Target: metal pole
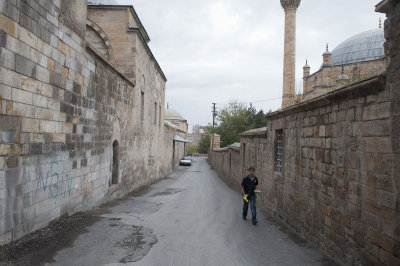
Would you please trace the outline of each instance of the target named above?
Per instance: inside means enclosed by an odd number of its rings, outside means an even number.
[[[212,133],[212,144],[211,149],[213,152],[214,148],[214,134],[215,134],[214,132],[215,128],[214,130],[215,124],[216,108],[216,103],[213,103],[213,109],[212,114],[213,112],[213,118]]]

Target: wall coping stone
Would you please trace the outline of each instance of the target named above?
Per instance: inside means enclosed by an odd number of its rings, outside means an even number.
[[[367,96],[381,91],[385,89],[386,71],[385,71],[371,77],[353,84],[347,86],[341,87],[333,91],[312,99],[291,106],[281,110],[276,111],[266,115],[266,118],[270,120],[280,118],[287,115],[320,107],[328,105],[333,103],[341,99],[346,98],[352,97]]]
[[[261,127],[263,128],[252,129],[244,132],[238,135],[243,136],[263,136],[265,137],[267,133],[267,127]]]

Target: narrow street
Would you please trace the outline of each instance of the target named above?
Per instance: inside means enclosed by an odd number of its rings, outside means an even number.
[[[147,266],[152,265],[333,265],[333,263],[321,253],[296,237],[282,231],[279,225],[268,219],[262,212],[258,212],[259,225],[255,226],[251,225],[251,218],[244,222],[241,218],[242,201],[239,193],[224,183],[210,167],[204,158],[195,158],[191,167],[181,167],[167,178],[138,193],[110,205],[101,207],[94,222],[78,232],[70,232],[77,235],[73,242],[60,249],[45,260],[50,265],[118,265],[124,263]]]

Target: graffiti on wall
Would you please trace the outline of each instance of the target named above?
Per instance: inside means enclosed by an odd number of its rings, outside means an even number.
[[[49,198],[53,198],[54,199],[62,197],[68,197],[71,195],[72,185],[72,176],[68,173],[63,170],[60,172],[52,169],[52,167],[49,167],[50,169],[46,171],[40,171],[32,178],[30,173],[27,174],[26,179],[26,185],[29,191],[29,192],[24,193],[23,198],[26,199],[30,199],[34,200],[38,198],[39,194],[43,192],[48,194]],[[59,165],[60,154],[57,151],[51,158],[51,165]]]

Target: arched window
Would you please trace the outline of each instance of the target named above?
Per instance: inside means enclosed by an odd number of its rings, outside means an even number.
[[[116,139],[113,143],[112,169],[112,177],[111,184],[116,184],[118,183],[119,169],[119,145],[117,140]]]

